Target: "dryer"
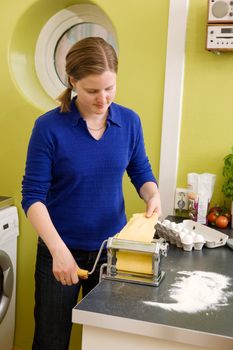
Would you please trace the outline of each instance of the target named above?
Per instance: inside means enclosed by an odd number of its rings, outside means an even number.
[[[17,237],[19,233],[18,226],[18,219],[17,208],[14,206],[10,206],[5,208],[0,209],[0,349],[11,350],[13,346],[15,325],[15,306],[16,284],[16,269],[17,247]]]

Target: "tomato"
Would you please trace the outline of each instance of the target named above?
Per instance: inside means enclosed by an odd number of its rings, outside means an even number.
[[[217,227],[222,228],[226,228],[228,225],[228,220],[226,216],[222,215],[221,215],[217,217],[216,222],[215,222]]]
[[[209,213],[207,217],[209,223],[214,224],[215,224],[216,220],[218,216],[214,211],[213,211]]]
[[[231,219],[231,214],[229,210],[225,206],[214,205],[216,206],[211,207],[209,210],[207,217],[208,223],[215,225],[220,228],[226,228]],[[218,224],[217,222],[218,219]]]

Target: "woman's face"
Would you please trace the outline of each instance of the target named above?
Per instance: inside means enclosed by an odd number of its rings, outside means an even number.
[[[116,73],[110,71],[106,71],[101,74],[97,74],[89,75],[86,77],[77,81],[71,77],[70,81],[78,96],[77,100],[77,104],[81,114],[85,117],[92,116],[105,116],[110,105],[114,99],[116,92]]]

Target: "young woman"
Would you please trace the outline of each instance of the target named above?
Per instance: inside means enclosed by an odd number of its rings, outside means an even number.
[[[71,312],[76,302],[81,285],[84,297],[98,282],[100,264],[106,261],[106,251],[102,254],[96,272],[87,279],[79,279],[77,272],[79,268],[91,270],[102,241],[120,231],[126,223],[126,219],[122,189],[122,177],[126,170],[139,195],[146,202],[146,214],[149,218],[155,210],[161,216],[161,208],[159,192],[145,150],[140,120],[136,113],[129,109],[113,103],[116,91],[117,57],[113,48],[100,37],[90,37],[79,41],[71,48],[66,57],[66,70],[69,86],[59,98],[61,105],[38,118],[33,129],[29,144],[22,192],[23,196],[22,205],[28,218],[39,235],[35,276],[35,331],[33,345],[33,350],[68,350],[71,328]],[[76,91],[76,96],[71,100],[71,91]]]

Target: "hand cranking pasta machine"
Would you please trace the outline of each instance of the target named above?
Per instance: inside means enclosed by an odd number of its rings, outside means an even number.
[[[116,237],[110,237],[102,243],[92,271],[88,272],[80,269],[77,274],[82,278],[87,278],[87,276],[93,273],[95,269],[101,253],[106,245],[107,251],[107,262],[101,266],[100,273],[100,281],[105,279],[128,282],[154,286],[158,286],[164,276],[165,272],[160,269],[161,255],[166,256],[167,254],[168,245],[163,238],[154,239],[150,242],[132,241],[133,240],[120,239]],[[138,261],[138,265],[136,267],[134,263]],[[121,264],[123,260],[125,264]]]

